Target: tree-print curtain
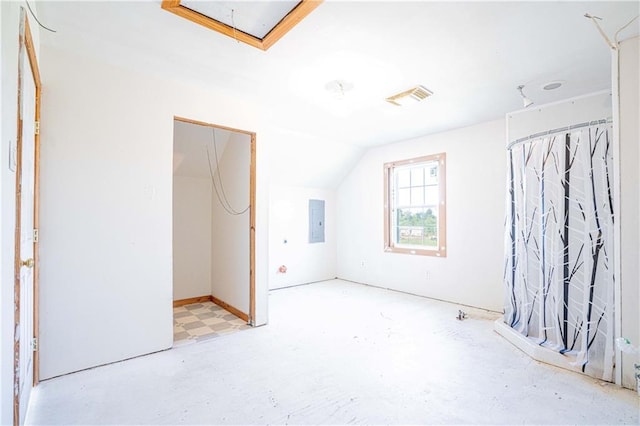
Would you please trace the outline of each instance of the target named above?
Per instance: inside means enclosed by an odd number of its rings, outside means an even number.
[[[613,165],[611,124],[602,120],[511,143],[508,148],[507,208],[505,241],[506,249],[504,279],[506,289],[504,321],[511,327],[537,344],[565,354],[570,362],[589,375],[611,381],[613,377],[613,338],[614,298],[613,233],[614,215],[612,193],[612,169]]]

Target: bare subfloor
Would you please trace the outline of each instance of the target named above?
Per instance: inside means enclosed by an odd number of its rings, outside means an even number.
[[[533,361],[493,331],[496,314],[462,307],[470,316],[464,321],[455,320],[459,306],[337,280],[275,291],[269,297],[270,325],[46,381],[35,389],[27,420],[31,424],[416,424],[639,424],[639,400],[634,392]]]

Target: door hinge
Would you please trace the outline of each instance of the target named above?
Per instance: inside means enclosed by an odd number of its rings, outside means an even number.
[[[32,340],[32,347],[33,351],[38,351],[38,343],[37,338],[34,337]]]
[[[38,241],[38,229],[36,228],[34,228],[33,233],[33,242],[37,243]]]
[[[39,121],[35,121],[35,135],[39,135],[40,133],[40,123]]]

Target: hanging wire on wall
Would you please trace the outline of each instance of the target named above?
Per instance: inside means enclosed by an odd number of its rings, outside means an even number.
[[[620,32],[622,31],[630,25],[637,19],[640,17],[640,15],[636,15],[635,17],[631,19],[628,23],[623,26],[615,33],[614,38],[616,45],[619,43],[618,37]]]
[[[214,174],[212,167],[209,146],[206,147],[209,170],[213,186],[218,200],[224,209],[228,214],[236,216],[243,214],[250,209],[250,204],[242,210],[238,211],[232,207],[230,202],[229,202],[225,192],[222,178],[220,172],[220,168],[217,151],[215,128],[212,127],[214,154],[216,166],[216,171]],[[215,174],[217,174],[220,187],[220,192],[218,189],[215,179]]]
[[[640,17],[640,15],[637,15],[619,29],[617,31],[614,36],[614,42],[612,42],[603,30],[599,24],[597,20],[602,20],[602,18],[597,16],[592,15],[586,12],[583,16],[591,20],[609,47],[614,50],[618,49],[619,40],[618,39],[619,33],[630,25],[637,19]]]
[[[33,11],[30,4],[28,0],[25,0],[25,2],[29,11],[33,17],[40,27],[46,30],[51,32],[56,33],[57,31],[47,27],[42,24],[37,17]]]
[[[236,39],[237,43],[239,44],[240,42],[237,37],[235,21],[234,16],[235,12],[234,9],[231,9],[231,17],[233,32],[233,38]]]

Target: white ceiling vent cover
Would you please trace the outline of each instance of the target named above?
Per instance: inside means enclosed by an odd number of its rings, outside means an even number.
[[[395,95],[389,97],[385,99],[388,102],[397,106],[400,106],[412,104],[422,101],[434,93],[429,90],[421,85],[419,85],[413,88]]]

